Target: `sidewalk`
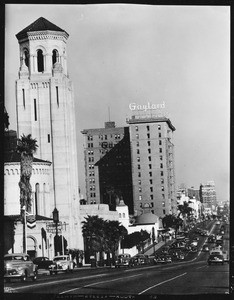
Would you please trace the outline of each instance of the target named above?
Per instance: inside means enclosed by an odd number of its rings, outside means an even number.
[[[174,241],[174,239],[170,239],[172,240],[168,240],[165,242],[166,241],[161,241],[153,246],[153,245],[144,252],[144,254],[149,255],[154,255],[154,251],[156,252],[158,250],[162,247],[164,246],[168,246],[172,244]]]

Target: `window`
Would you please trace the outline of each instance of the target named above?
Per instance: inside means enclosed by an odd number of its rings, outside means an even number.
[[[137,161],[140,162],[140,157],[137,157]]]
[[[142,195],[139,195],[139,200],[142,200]]]
[[[91,135],[89,135],[88,138],[89,141],[92,141],[93,140],[93,136]]]
[[[154,214],[154,210],[151,210],[152,214]]]
[[[135,130],[138,131],[138,126],[135,126]]]
[[[139,139],[139,134],[136,134],[136,138]]]
[[[137,149],[137,154],[140,154],[140,149]]]
[[[28,50],[25,49],[24,52],[24,61],[26,66],[29,67],[29,54]]]
[[[148,146],[152,145],[151,144],[150,141],[147,142]]]
[[[163,160],[163,156],[161,154],[160,156],[160,160]]]
[[[147,126],[147,131],[151,130],[150,129],[150,126],[148,124]]]
[[[44,72],[44,59],[43,52],[40,48],[37,52],[37,62],[38,72]]]
[[[141,185],[141,180],[138,180],[138,184]]]
[[[162,198],[165,199],[165,195],[163,194],[162,193]]]
[[[59,108],[59,99],[58,86],[56,86],[56,93],[57,105]]]
[[[141,193],[142,192],[142,188],[140,186],[139,188],[139,192]]]
[[[150,184],[153,184],[153,180],[151,179],[149,180]]]
[[[159,138],[161,138],[161,132],[159,132]]]
[[[149,165],[149,169],[152,169],[152,165],[150,163]]]
[[[164,208],[163,210],[163,214],[165,214],[166,213]]]
[[[159,152],[162,153],[162,148],[159,148]]]
[[[154,202],[151,202],[151,207],[154,207]]]
[[[161,186],[161,190],[164,191],[164,186]]]
[[[148,148],[148,153],[151,154],[151,150],[152,149]]]
[[[163,171],[160,172],[161,176],[165,175],[163,173]]]
[[[119,218],[123,217],[122,216],[120,212],[119,214]]]
[[[161,184],[164,184],[164,180],[165,179],[161,178]]]
[[[165,202],[163,200],[162,205],[164,208],[165,206]]]
[[[163,168],[163,163],[160,163],[160,168]]]
[[[162,141],[160,139],[159,141],[159,145],[162,145]]]
[[[48,143],[50,143],[50,134],[48,134]]]
[[[158,125],[158,130],[161,130],[161,125]]]
[[[139,141],[137,141],[136,144],[137,147],[139,147]]]
[[[37,106],[36,99],[34,99],[34,118],[36,122],[37,120]]]
[[[153,195],[151,193],[150,198],[152,201],[153,199]]]
[[[59,55],[57,50],[55,48],[52,53],[52,65],[53,65],[57,62],[58,62]]]
[[[123,218],[125,218],[125,213],[123,213]]]
[[[26,90],[22,89],[23,102],[24,110],[25,108],[25,91]]]
[[[150,187],[150,192],[153,192],[153,187]]]
[[[151,178],[152,176],[152,172],[150,170],[149,175]]]
[[[141,168],[139,164],[138,167],[139,170]]]
[[[147,137],[149,140],[150,138],[150,134],[148,132]]]
[[[150,157],[149,155],[148,160],[151,161],[151,156]]]

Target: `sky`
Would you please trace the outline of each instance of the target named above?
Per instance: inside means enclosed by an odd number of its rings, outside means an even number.
[[[183,183],[188,187],[198,188],[201,184],[214,179],[218,200],[229,200],[230,153],[230,6],[199,6],[120,4],[55,5],[7,4],[5,8],[5,105],[10,118],[10,129],[16,130],[16,113],[15,82],[18,78],[19,64],[19,46],[15,35],[37,19],[43,17],[68,32],[69,38],[67,42],[68,68],[69,76],[74,85],[77,138],[79,183],[81,194],[85,194],[82,129],[102,128],[107,120],[115,121],[117,127],[127,126],[126,119],[131,116],[130,103],[145,104],[149,103],[154,104],[165,103],[165,110],[176,129],[174,133],[176,185]]]

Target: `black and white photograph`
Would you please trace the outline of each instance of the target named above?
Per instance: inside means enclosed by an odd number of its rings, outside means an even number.
[[[161,5],[131,3],[57,4],[5,3],[4,42],[4,204],[3,229],[4,295],[8,298],[21,295],[33,297],[37,295],[67,297],[125,298],[146,297],[157,299],[161,296],[190,295],[220,297],[233,293],[234,279],[230,272],[234,259],[234,249],[230,241],[230,129],[231,9],[230,5]]]

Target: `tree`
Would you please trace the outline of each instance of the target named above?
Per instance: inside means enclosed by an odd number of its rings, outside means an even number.
[[[18,139],[17,149],[16,149],[19,154],[20,152],[21,157],[20,164],[20,180],[19,184],[20,190],[20,202],[21,214],[23,226],[23,252],[26,252],[25,233],[25,215],[27,211],[31,211],[31,200],[32,190],[30,182],[31,174],[32,176],[33,155],[36,151],[38,146],[37,144],[37,140],[36,139],[32,139],[31,134],[30,134],[26,136],[23,134],[20,139]]]
[[[179,218],[181,214],[183,217],[184,223],[186,227],[187,221],[187,217],[188,219],[191,215],[193,210],[190,206],[189,208],[189,203],[187,202],[182,203],[184,204],[178,205],[178,208],[179,212],[178,216]]]

